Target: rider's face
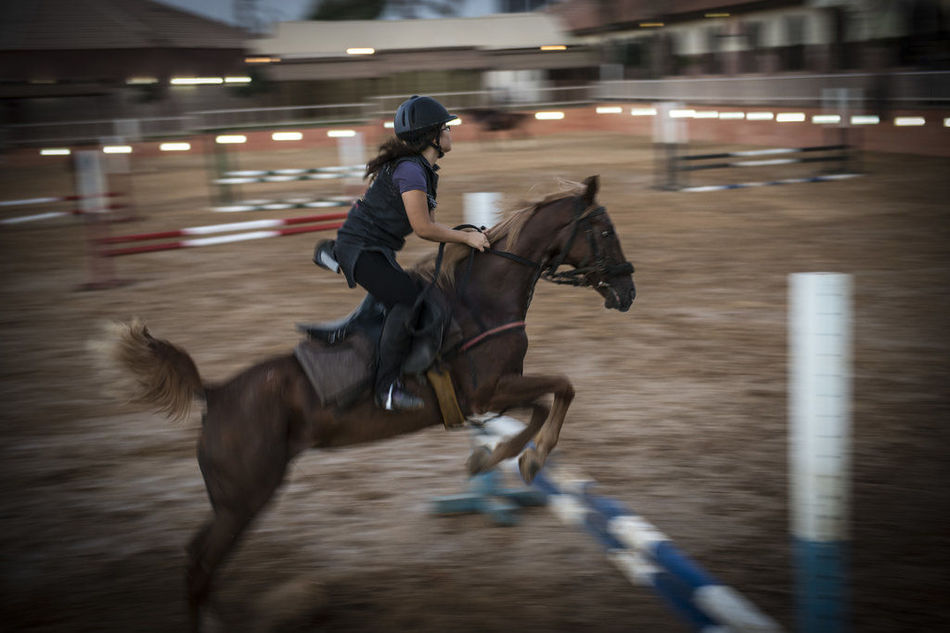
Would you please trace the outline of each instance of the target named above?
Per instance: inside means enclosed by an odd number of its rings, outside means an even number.
[[[452,148],[452,139],[451,126],[445,125],[442,129],[440,136],[439,142],[444,153],[448,153]]]

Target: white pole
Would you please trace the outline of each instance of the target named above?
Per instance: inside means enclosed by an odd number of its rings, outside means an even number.
[[[108,202],[105,198],[106,189],[101,160],[98,152],[94,150],[84,150],[75,152],[76,178],[76,192],[80,197],[79,206],[84,214],[107,212]]]
[[[490,228],[499,222],[501,218],[500,206],[501,194],[496,192],[475,192],[465,193],[463,199],[465,223],[480,227]]]
[[[833,273],[797,273],[789,276],[789,445],[791,522],[796,568],[798,630],[802,633],[840,633],[850,630],[850,614],[847,575],[849,540],[848,530],[852,378],[852,336],[851,279],[849,275]]]
[[[366,164],[364,138],[362,132],[357,132],[352,136],[338,138],[338,157],[340,166],[349,170],[343,179],[343,195],[357,197],[362,192],[362,171]]]

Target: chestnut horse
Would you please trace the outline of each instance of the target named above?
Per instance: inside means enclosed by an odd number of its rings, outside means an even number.
[[[474,452],[468,461],[469,472],[478,473],[522,452],[519,463],[524,479],[531,481],[555,445],[575,389],[564,375],[522,375],[528,342],[523,323],[538,279],[592,287],[605,298],[605,307],[626,312],[634,299],[633,267],[626,260],[606,210],[595,201],[599,181],[595,175],[565,192],[516,212],[487,232],[492,250],[476,254],[465,246],[449,245],[436,285],[450,304],[465,341],[447,363],[464,415],[526,407],[532,411],[526,429],[493,448]],[[213,576],[249,524],[283,482],[289,462],[304,449],[353,445],[408,433],[442,423],[440,409],[430,385],[409,379],[406,384],[426,399],[423,410],[397,413],[377,409],[370,394],[345,410],[322,405],[297,360],[290,354],[255,364],[224,383],[204,383],[190,355],[166,341],[152,337],[141,321],[116,325],[107,353],[117,368],[135,384],[137,401],[153,405],[173,418],[186,415],[195,396],[207,403],[198,445],[198,460],[214,512],[188,545],[187,588],[192,628],[199,629],[201,610],[210,595]],[[538,400],[553,393],[553,407]],[[428,262],[429,278],[434,277],[435,266]],[[532,437],[537,445],[523,450]]]

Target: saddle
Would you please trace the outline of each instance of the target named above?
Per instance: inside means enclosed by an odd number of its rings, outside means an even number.
[[[341,319],[323,323],[297,324],[297,329],[307,337],[294,348],[294,354],[310,380],[322,404],[345,408],[351,405],[372,385],[377,361],[377,349],[387,313],[386,306],[368,294],[355,310]],[[413,309],[417,329],[413,329],[411,347],[402,367],[403,375],[414,375],[423,380],[426,373],[438,359],[458,346],[462,338],[461,328],[451,319],[449,308],[437,293],[427,292],[422,294]]]

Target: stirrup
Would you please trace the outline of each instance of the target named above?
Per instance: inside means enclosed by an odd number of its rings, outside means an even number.
[[[391,384],[385,397],[377,397],[377,404],[386,411],[405,411],[418,410],[424,408],[425,401],[405,389],[398,380],[394,380]]]

